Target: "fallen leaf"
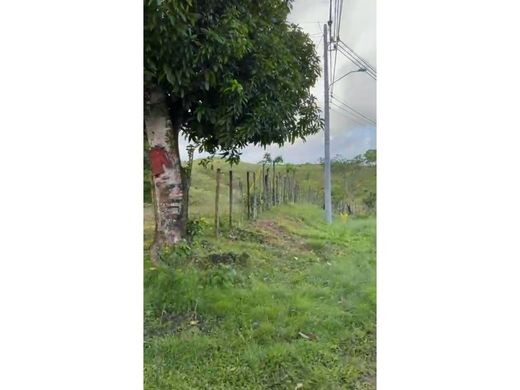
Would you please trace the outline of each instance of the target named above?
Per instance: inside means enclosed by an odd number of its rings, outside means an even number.
[[[299,335],[303,338],[307,339],[308,340],[317,340],[318,338],[318,336],[314,334],[309,332],[303,333],[304,332],[299,332]]]
[[[299,334],[302,338],[310,340],[310,337],[305,334],[301,332],[299,332]]]
[[[190,325],[194,326],[192,325],[196,325],[200,322],[196,320],[192,320],[191,322],[190,320]]]
[[[296,388],[295,386],[295,390],[302,389],[303,387],[303,383],[297,383]]]

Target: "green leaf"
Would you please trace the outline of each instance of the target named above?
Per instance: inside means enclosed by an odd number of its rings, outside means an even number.
[[[170,68],[166,63],[163,67],[166,77],[168,81],[171,85],[175,85],[176,83],[174,74]]]

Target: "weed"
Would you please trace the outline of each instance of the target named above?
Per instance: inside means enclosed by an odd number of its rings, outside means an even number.
[[[188,241],[193,241],[193,239],[197,236],[203,235],[201,234],[206,231],[210,225],[206,218],[201,217],[197,217],[199,218],[190,219],[187,224],[187,233]]]

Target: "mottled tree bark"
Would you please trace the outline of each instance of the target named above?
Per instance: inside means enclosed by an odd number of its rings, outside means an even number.
[[[180,122],[171,119],[171,111],[168,107],[167,95],[160,90],[152,90],[146,92],[145,101],[145,127],[150,150],[150,159],[153,187],[153,200],[156,222],[155,235],[151,250],[153,263],[159,263],[159,251],[162,247],[174,245],[184,238],[186,233],[187,209],[187,184],[181,164],[178,143]]]

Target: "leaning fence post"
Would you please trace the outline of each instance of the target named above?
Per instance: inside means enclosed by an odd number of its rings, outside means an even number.
[[[216,172],[216,183],[215,204],[215,234],[217,238],[219,235],[219,201],[220,181],[220,174],[221,170],[219,167]]]

